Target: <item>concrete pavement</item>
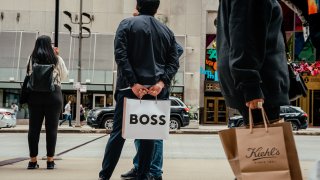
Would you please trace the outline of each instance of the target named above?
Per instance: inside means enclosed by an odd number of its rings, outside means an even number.
[[[98,177],[98,173],[101,167],[102,158],[82,157],[73,157],[61,155],[61,160],[56,160],[57,169],[53,170],[46,170],[46,160],[39,160],[40,169],[34,170],[27,170],[26,168],[28,160],[23,161],[8,165],[0,166],[0,179],[3,180],[65,180],[96,180]],[[178,158],[165,158],[164,163],[164,170],[163,179],[168,180],[233,180],[234,178],[232,171],[227,160],[225,159],[192,159],[188,158],[184,159]],[[188,127],[182,128],[178,131],[171,133],[182,134],[216,134],[223,129],[227,129],[226,125],[199,125],[196,121],[192,121]],[[70,127],[66,125],[59,126],[59,133],[99,133],[104,134],[107,130],[98,129],[94,129],[86,125],[80,128]],[[132,158],[121,157],[111,180],[121,180],[120,175],[132,168]],[[304,179],[308,179],[310,172],[316,161],[308,160],[300,161],[300,163]],[[0,130],[0,133],[26,133],[28,130],[28,125],[18,125],[13,128],[4,128]],[[308,129],[295,132],[296,135],[320,135],[320,128],[310,127]],[[4,156],[0,160],[0,161],[7,160]]]
[[[24,161],[10,165],[0,167],[0,179],[3,180],[98,180],[98,173],[101,167],[101,159],[87,158],[62,158],[62,160],[56,160],[56,169],[52,170],[46,170],[46,160],[40,160],[39,162],[40,168],[35,170],[27,170],[26,167],[28,161]],[[223,159],[164,159],[164,169],[163,179],[166,180],[233,180],[234,178],[232,171],[227,161]],[[124,173],[132,168],[132,159],[125,159],[121,158],[112,176],[111,180],[120,180],[120,174]],[[301,161],[301,168],[303,173],[304,179],[307,179],[310,170],[315,163],[312,161]]]

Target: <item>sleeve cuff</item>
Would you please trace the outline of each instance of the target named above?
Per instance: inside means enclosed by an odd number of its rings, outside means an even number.
[[[168,87],[169,86],[171,85],[171,81],[166,75],[162,75],[160,79],[161,80],[163,81],[164,85]]]
[[[255,99],[263,99],[264,97],[263,93],[260,87],[260,83],[250,83],[246,84],[243,84],[241,87],[241,91],[243,92],[244,96],[246,102],[248,102]]]

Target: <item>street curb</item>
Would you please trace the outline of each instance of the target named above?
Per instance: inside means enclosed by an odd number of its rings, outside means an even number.
[[[293,132],[294,135],[303,135],[316,136],[320,136],[320,132]]]
[[[78,128],[80,129],[58,129],[58,133],[71,133],[94,134],[110,134],[111,131],[110,130],[100,129],[84,129]],[[218,134],[220,130],[209,130],[189,129],[184,129],[182,130],[174,131],[170,131],[170,134],[200,134],[198,135],[207,134]],[[0,133],[27,133],[28,131],[28,129],[10,129],[2,128],[0,131]],[[320,136],[320,132],[314,132],[296,131],[298,132],[293,132],[294,135],[317,136]],[[45,133],[45,130],[43,129],[42,128],[41,133]]]
[[[101,129],[87,129],[83,130],[79,129],[60,129],[59,128],[58,133],[84,133],[86,134],[93,133],[110,134],[106,132],[108,131],[107,130]],[[28,131],[28,129],[2,129],[1,128],[0,133],[27,133]],[[42,128],[41,133],[45,133],[45,130],[43,129]]]

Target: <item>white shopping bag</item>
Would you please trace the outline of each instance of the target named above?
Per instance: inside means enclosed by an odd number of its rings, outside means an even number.
[[[170,111],[170,100],[145,100],[124,98],[123,120],[122,129],[122,137],[126,139],[167,139],[169,135]]]

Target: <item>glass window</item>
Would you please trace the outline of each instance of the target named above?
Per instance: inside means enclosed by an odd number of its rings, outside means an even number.
[[[173,100],[171,100],[171,106],[179,106],[179,103],[177,101]]]
[[[113,43],[114,39],[114,35],[110,34],[100,34],[94,33],[88,38],[83,38],[82,42],[82,46],[81,53],[82,51],[81,64],[81,81],[84,82],[89,79],[91,83],[104,83],[113,84],[113,78],[114,50]],[[78,61],[78,45],[79,41],[75,38],[71,39],[69,34],[60,33],[60,38],[59,48],[66,50],[61,52],[61,56],[65,61],[66,65],[70,72],[69,79],[77,79]]]
[[[9,31],[4,31],[0,33],[0,57],[1,61],[0,74],[0,80],[7,81],[10,79],[17,81],[23,81],[25,75],[26,69],[27,60],[31,53],[33,49],[38,32]]]

